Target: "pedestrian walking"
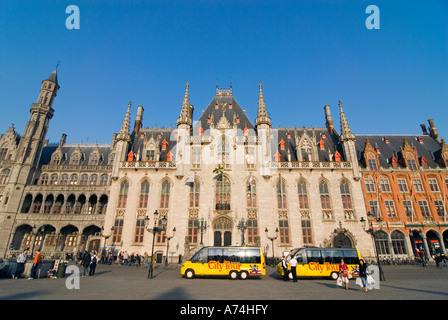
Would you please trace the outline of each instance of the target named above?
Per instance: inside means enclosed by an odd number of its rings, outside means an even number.
[[[98,258],[95,251],[93,251],[93,253],[91,257],[90,267],[89,276],[94,276],[95,274],[96,267],[98,262]]]
[[[86,250],[82,258],[83,274],[82,276],[84,277],[88,271],[89,265],[90,267],[91,257],[87,250]]]
[[[35,279],[36,277],[36,273],[38,268],[40,264],[42,259],[42,255],[41,255],[39,250],[38,249],[35,255],[32,268],[30,274],[29,280]]]
[[[339,267],[339,276],[341,277],[342,281],[345,285],[345,289],[348,290],[349,277],[350,273],[349,269],[347,265],[344,261],[342,258]]]
[[[438,252],[434,257],[435,263],[436,261],[436,266],[437,268],[441,268],[442,257],[441,256]]]
[[[289,262],[291,268],[291,272],[293,277],[293,282],[297,282],[297,273],[296,269],[298,264],[297,260],[295,256],[293,256],[291,260]]]
[[[281,262],[282,263],[282,267],[284,272],[283,279],[284,281],[288,281],[289,279],[289,274],[288,276],[289,269],[288,271],[289,267],[288,261],[287,261],[285,256],[283,256],[283,258]]]
[[[365,289],[365,292],[368,292],[367,283],[367,263],[362,259],[360,259],[359,268],[359,276],[361,280],[363,288]]]
[[[18,257],[16,260],[17,264],[16,270],[15,273],[12,274],[12,278],[15,279],[16,279],[21,276],[24,270],[26,262],[28,257],[26,248]]]

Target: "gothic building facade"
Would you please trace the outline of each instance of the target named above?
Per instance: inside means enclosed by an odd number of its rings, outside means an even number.
[[[164,257],[177,261],[180,256],[187,257],[203,245],[237,246],[244,245],[262,246],[268,256],[280,256],[282,252],[301,246],[357,247],[364,257],[375,256],[375,243],[366,231],[370,226],[392,237],[394,231],[400,231],[400,245],[407,247],[396,254],[403,256],[411,255],[414,242],[410,233],[421,229],[415,218],[411,227],[406,224],[396,225],[388,221],[387,230],[378,223],[371,201],[376,200],[381,206],[386,197],[367,190],[369,176],[382,176],[381,169],[394,176],[395,168],[384,167],[391,162],[375,151],[376,136],[357,136],[352,132],[342,106],[339,101],[340,133],[334,126],[329,105],[324,107],[325,128],[273,128],[260,83],[257,116],[253,123],[232,94],[232,88],[224,89],[217,87],[215,96],[195,121],[187,83],[176,128],[143,127],[144,108],[138,105],[132,127],[131,120],[132,103],[128,104],[120,131],[112,135],[111,144],[68,144],[63,133],[59,143],[49,143],[45,138],[54,111],[53,104],[59,88],[56,69],[42,84],[37,102],[32,104],[29,119],[22,135],[17,134],[12,126],[0,138],[0,256],[12,256],[25,248],[40,249],[46,257],[60,257],[66,253],[105,248],[143,254],[153,252],[160,259]],[[429,168],[420,168],[438,176],[439,187],[446,189],[446,164],[440,158],[446,159],[446,144],[433,136],[423,135],[424,144],[435,158],[424,154]],[[163,231],[154,235],[149,232],[155,226],[164,226]],[[445,193],[439,193],[430,200],[436,200],[445,201]],[[399,173],[412,175],[416,172],[402,167]],[[397,218],[407,219],[408,215],[399,213],[402,208],[397,206]],[[371,154],[377,162],[377,167],[369,167]],[[432,222],[442,226],[440,219]],[[400,164],[400,155],[405,153],[395,154]],[[393,248],[383,254],[394,252]]]

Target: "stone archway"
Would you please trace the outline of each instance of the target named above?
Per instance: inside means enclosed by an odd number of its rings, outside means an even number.
[[[232,243],[232,233],[233,225],[232,220],[226,217],[222,216],[220,217],[219,217],[213,221],[214,241],[214,246],[230,246]]]

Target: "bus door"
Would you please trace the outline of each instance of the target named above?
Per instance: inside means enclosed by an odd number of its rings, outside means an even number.
[[[304,271],[307,267],[307,258],[304,250],[303,249],[299,249],[294,255],[298,263],[296,273],[297,271],[297,276],[304,276]]]

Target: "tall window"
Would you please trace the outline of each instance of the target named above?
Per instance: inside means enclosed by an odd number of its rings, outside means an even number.
[[[160,203],[160,208],[167,208],[169,207],[170,189],[170,182],[167,180],[165,180],[162,184],[162,189]]]
[[[365,178],[365,183],[366,191],[369,192],[375,192],[375,187],[373,179],[369,178],[367,178],[366,180]]]
[[[282,220],[279,220],[279,227],[280,241],[281,245],[289,244],[290,243],[289,234],[289,227],[288,220],[284,219],[280,219]]]
[[[43,176],[42,174],[41,181],[41,185],[48,185],[48,176],[49,175],[45,174]],[[3,180],[3,171],[2,174],[2,178],[0,180]],[[1,181],[0,183],[1,185]]]
[[[403,205],[405,212],[406,217],[411,217],[413,216],[413,212],[412,201],[410,200],[403,200]]]
[[[435,178],[432,178],[428,179],[429,186],[431,191],[434,192],[438,192],[440,191],[438,185],[437,180]]]
[[[437,213],[439,217],[444,217],[445,215],[444,204],[442,200],[434,200],[435,205]]]
[[[406,179],[397,179],[398,186],[399,190],[401,193],[405,193],[409,191],[408,190],[407,186]]]
[[[371,200],[369,201],[370,213],[372,214],[376,217],[380,216],[379,215],[378,204],[377,200]]]
[[[135,244],[141,244],[143,243],[145,228],[145,220],[143,219],[137,219],[136,224],[135,234],[134,241]]]
[[[378,231],[376,232],[375,233],[375,239],[376,247],[377,249],[379,254],[390,254],[389,243],[388,239],[388,235],[383,231]]]
[[[312,148],[310,143],[308,139],[305,139],[302,143],[300,147],[301,159],[301,161],[313,161],[312,154]]]
[[[190,219],[188,222],[188,240],[190,244],[198,244],[199,223],[199,220],[195,219]]]
[[[421,179],[413,179],[413,183],[415,191],[418,192],[424,192],[424,190]]]
[[[393,217],[397,215],[396,214],[394,202],[393,200],[385,200],[386,212],[389,217]]]
[[[230,182],[227,177],[223,176],[220,182],[219,179],[216,184],[215,198],[216,200],[216,210],[230,210],[230,199],[231,195],[230,190]]]
[[[230,148],[225,137],[223,136],[221,140],[221,142],[218,146],[218,150],[217,155],[218,157],[217,162],[220,164],[224,164],[229,163],[230,159]]]
[[[389,181],[387,177],[381,177],[380,179],[380,183],[382,192],[391,192]]]
[[[277,192],[277,197],[278,209],[285,209],[287,208],[287,204],[286,199],[287,201],[286,192],[286,187],[284,182],[283,179],[280,178],[277,184],[277,188],[276,186]]]
[[[302,234],[303,244],[305,245],[309,245],[313,243],[312,236],[311,221],[307,219],[305,221],[305,219],[301,221],[302,230]]]
[[[165,244],[166,240],[166,229],[162,229],[162,219],[159,219],[159,221],[158,225],[161,231],[159,231],[156,235],[156,243],[159,244]],[[167,182],[166,180],[165,182]]]
[[[61,176],[61,180],[60,184],[63,185],[67,185],[68,183],[68,174],[64,174]]]
[[[149,190],[149,184],[147,180],[146,180],[142,182],[140,190],[139,202],[139,206],[138,207],[142,209],[146,209],[148,204]]]
[[[410,170],[415,171],[417,170],[417,165],[415,160],[413,159],[408,159],[407,161],[407,165]]]
[[[256,219],[248,219],[247,222],[247,240],[249,245],[253,245],[257,244],[258,236],[258,224]]]
[[[391,238],[392,246],[394,254],[405,254],[407,253],[404,234],[395,230],[391,234]]]
[[[348,182],[345,180],[343,180],[340,186],[341,197],[344,209],[352,209],[352,205],[350,192],[350,188]]]
[[[58,182],[58,176],[57,174],[53,174],[51,177],[50,181],[50,185],[56,185]]]
[[[377,169],[377,163],[376,159],[368,159],[368,164],[370,172],[371,171],[376,171]]]
[[[87,185],[88,181],[88,175],[86,174],[82,174],[80,180],[80,185]]]
[[[119,195],[118,200],[118,208],[126,208],[127,198],[128,194],[129,186],[128,182],[126,180],[121,183]]]
[[[247,200],[247,208],[255,208],[257,207],[257,203],[256,186],[255,182],[251,176],[247,184],[246,198]]]
[[[300,209],[309,209],[308,197],[307,192],[306,182],[303,179],[299,182],[298,187],[299,206]]]
[[[431,215],[430,210],[428,204],[426,200],[421,200],[417,201],[419,202],[420,211],[421,211],[423,217],[430,217]]]
[[[193,147],[193,159],[192,163],[195,164],[200,164],[201,162],[201,147]]]
[[[191,183],[189,189],[190,187],[189,196],[189,204],[190,208],[199,208],[200,190],[200,182],[195,179],[194,183]]]
[[[331,209],[330,197],[328,189],[328,186],[326,182],[322,180],[319,185],[319,189],[321,202],[321,208],[326,210]]]
[[[122,219],[116,219],[114,223],[112,239],[112,243],[116,244],[121,242],[123,225],[124,220]]]

